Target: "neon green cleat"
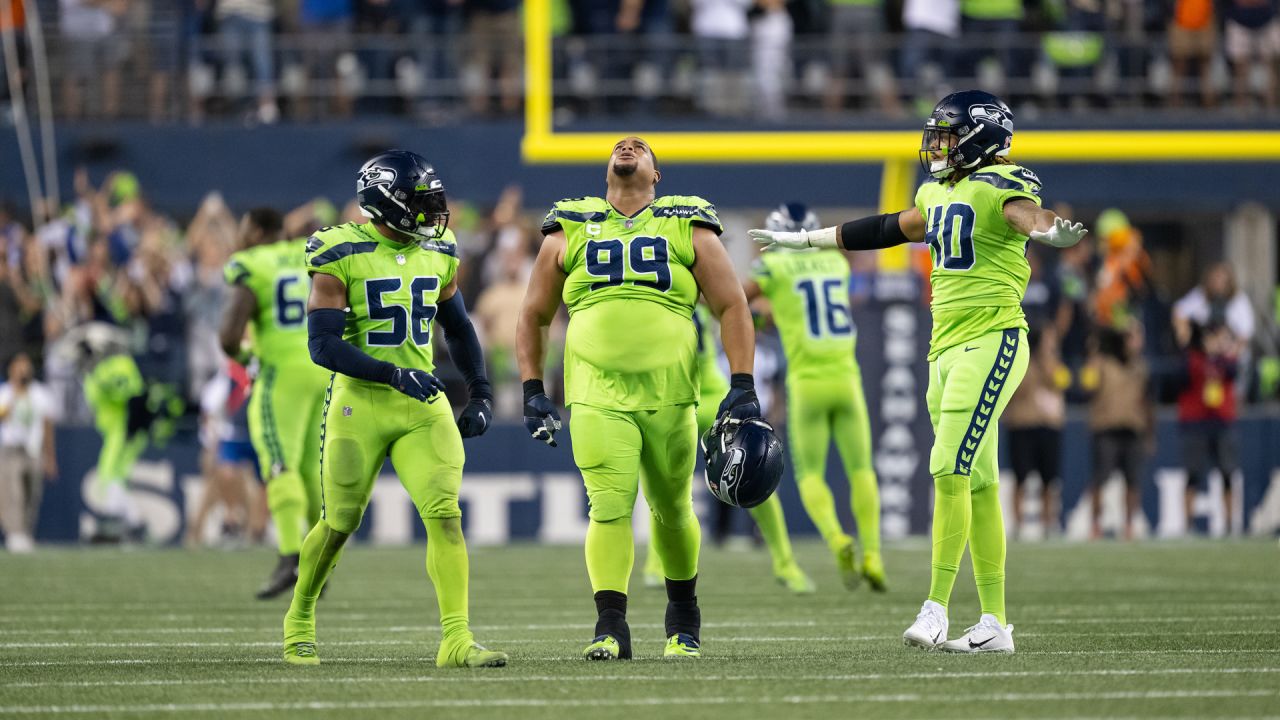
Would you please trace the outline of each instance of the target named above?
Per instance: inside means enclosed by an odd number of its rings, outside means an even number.
[[[872,590],[879,592],[887,592],[887,584],[883,565],[883,561],[879,553],[866,553],[863,557],[862,569],[861,573],[863,578],[867,581]]]
[[[315,642],[300,641],[302,642],[287,643],[284,647],[283,657],[286,663],[297,665],[319,665],[320,663]]]
[[[847,590],[857,590],[862,578],[856,544],[851,537],[847,543],[840,546],[835,552],[836,563],[843,582]]]
[[[504,667],[509,662],[509,657],[505,652],[489,650],[468,638],[465,642],[442,643],[438,651],[436,662],[437,667],[442,668],[456,667],[461,668]]]
[[[696,658],[700,657],[700,644],[690,635],[682,633],[678,633],[669,637],[668,641],[663,654],[664,659],[683,658]]]
[[[798,565],[793,564],[785,568],[775,571],[775,579],[794,594],[813,594],[816,590],[816,585]]]
[[[601,635],[583,650],[584,659],[592,661],[603,661],[620,659],[621,649],[618,640],[610,635]]]

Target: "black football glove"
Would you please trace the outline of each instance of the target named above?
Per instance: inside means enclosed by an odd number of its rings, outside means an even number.
[[[552,447],[556,447],[555,434],[562,428],[562,423],[554,404],[545,393],[542,380],[529,380],[524,382],[524,424],[534,439],[544,442]]]
[[[726,418],[734,420],[742,420],[761,417],[761,409],[754,388],[754,380],[752,375],[747,373],[736,373],[732,375],[730,390],[720,405],[717,412],[717,419],[722,420]]]
[[[399,391],[419,401],[426,401],[446,389],[444,383],[430,373],[421,370],[410,368],[396,368],[393,373],[390,385]]]
[[[457,425],[462,438],[469,438],[482,435],[490,425],[492,418],[492,404],[489,399],[481,397],[472,397],[458,418]]]

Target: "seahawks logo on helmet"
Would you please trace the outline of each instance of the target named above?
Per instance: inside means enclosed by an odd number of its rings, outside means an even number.
[[[1001,107],[991,104],[978,104],[970,107],[969,112],[970,118],[975,122],[989,122],[999,125],[1011,133],[1012,133],[1014,128],[1012,119],[1008,113]]]
[[[745,451],[740,447],[733,447],[722,471],[719,479],[717,496],[724,501],[731,504],[735,504],[737,487],[741,478],[745,456]]]
[[[360,181],[362,188],[366,188],[381,185],[392,185],[395,181],[397,176],[395,170],[381,166],[374,166],[365,169],[361,172]]]

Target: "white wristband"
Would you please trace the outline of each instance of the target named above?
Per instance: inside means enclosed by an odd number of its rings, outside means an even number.
[[[832,226],[813,231],[804,231],[808,243],[810,247],[831,248],[838,248],[837,227]]]

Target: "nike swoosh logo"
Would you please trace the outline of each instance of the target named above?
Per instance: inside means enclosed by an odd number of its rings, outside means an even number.
[[[940,630],[935,636],[932,641],[935,645],[939,643],[942,635],[942,631]]]
[[[996,638],[997,637],[993,635],[980,643],[975,643],[971,640],[969,640],[969,649],[976,649],[981,648]]]
[[[966,346],[964,349],[965,352],[967,352],[979,349],[981,348],[976,347],[970,347]]]

